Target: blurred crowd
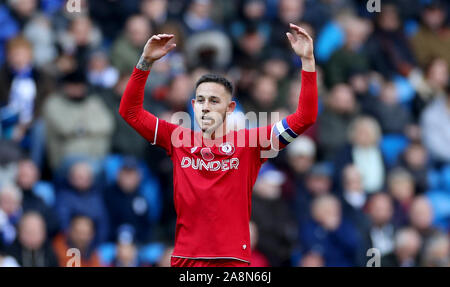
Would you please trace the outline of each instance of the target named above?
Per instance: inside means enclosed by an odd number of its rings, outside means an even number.
[[[234,84],[238,112],[279,112],[282,118],[296,110],[300,88],[301,61],[292,51],[286,37],[289,23],[299,24],[314,38],[319,90],[319,117],[315,125],[262,167],[253,192],[252,219],[250,226],[252,243],[252,266],[365,266],[375,253],[383,266],[450,266],[450,87],[449,76],[450,54],[450,2],[435,0],[381,0],[381,12],[369,12],[365,0],[8,0],[0,1],[0,266],[65,266],[72,264],[70,250],[75,247],[81,252],[81,266],[168,266],[174,238],[176,216],[173,205],[172,163],[163,150],[148,143],[123,121],[118,112],[121,97],[148,38],[157,33],[175,34],[176,50],[154,64],[146,89],[144,108],[167,121],[178,111],[192,112],[190,105],[195,81],[205,72],[224,73]]]

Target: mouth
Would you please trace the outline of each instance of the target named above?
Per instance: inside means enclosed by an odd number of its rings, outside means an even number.
[[[203,122],[207,122],[212,123],[213,122],[213,118],[206,116],[202,116],[201,119]]]

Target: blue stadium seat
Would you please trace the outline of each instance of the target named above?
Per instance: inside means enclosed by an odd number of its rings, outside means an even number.
[[[107,266],[111,265],[116,255],[116,245],[113,243],[103,243],[97,248],[98,254],[100,258],[102,265]]]
[[[397,161],[399,156],[405,149],[409,145],[409,141],[404,135],[398,134],[389,134],[383,136],[380,142],[380,147],[387,165],[391,168]]]
[[[403,104],[410,103],[408,102],[412,101],[415,95],[415,90],[413,86],[411,84],[408,79],[400,75],[395,75],[393,81],[394,83],[396,88],[398,97],[398,101]]]
[[[450,227],[450,192],[448,191],[437,190],[433,190],[426,193],[426,197],[430,200],[433,210],[434,215],[433,224],[437,227],[443,230],[448,231]]]
[[[316,43],[316,55],[319,62],[325,62],[329,60],[333,53],[344,45],[345,39],[345,32],[337,22],[333,21],[328,23],[323,27],[318,36]]]
[[[448,192],[450,193],[450,164],[449,164],[445,166],[444,166],[441,171],[441,180],[442,188],[443,188]]]
[[[428,171],[428,186],[430,190],[436,190],[441,188],[442,187],[441,178],[441,174],[439,170],[435,169],[431,169],[429,170]]]
[[[54,205],[55,199],[55,191],[53,186],[50,182],[40,181],[36,183],[36,184],[33,188],[33,193],[44,201],[46,205],[51,207]]]
[[[154,264],[158,262],[163,254],[165,249],[165,245],[161,243],[151,243],[146,245],[145,245],[140,248],[138,254],[141,263],[142,262],[148,264]]]

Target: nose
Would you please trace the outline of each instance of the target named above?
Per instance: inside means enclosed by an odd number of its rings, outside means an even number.
[[[202,113],[205,114],[209,112],[210,112],[210,107],[208,102],[205,102],[202,106]]]

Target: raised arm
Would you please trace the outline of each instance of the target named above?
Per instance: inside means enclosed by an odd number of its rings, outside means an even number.
[[[151,37],[146,44],[142,55],[130,78],[120,103],[119,113],[125,121],[152,144],[158,144],[170,152],[170,138],[171,132],[176,126],[159,119],[147,111],[143,107],[145,85],[153,63],[164,56],[173,49],[175,48],[175,44],[169,44],[169,41],[175,36],[164,34],[159,34]]]
[[[301,90],[298,105],[296,112],[290,115],[275,125],[273,129],[274,133],[273,134],[279,141],[282,147],[290,143],[299,135],[315,123],[318,111],[318,94],[314,55],[313,52],[313,40],[304,29],[293,24],[289,24],[293,33],[288,32],[286,34],[294,51],[301,59],[302,64],[301,81]]]

